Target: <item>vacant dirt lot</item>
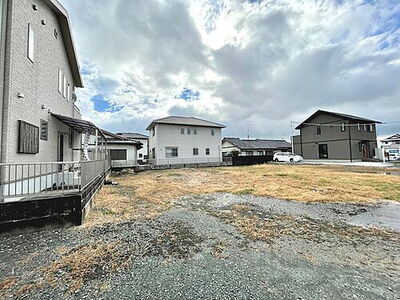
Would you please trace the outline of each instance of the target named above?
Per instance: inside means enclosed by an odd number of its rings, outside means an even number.
[[[62,229],[49,229],[31,233],[0,235],[0,298],[21,299],[224,299],[398,299],[400,286],[400,177],[383,174],[394,170],[317,166],[264,165],[264,166],[157,171],[138,174],[125,173],[112,177],[119,185],[105,186],[97,198],[97,204],[85,226]]]

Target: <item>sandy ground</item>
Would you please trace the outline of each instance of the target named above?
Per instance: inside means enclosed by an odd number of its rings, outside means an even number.
[[[302,203],[246,194],[213,193],[205,195],[188,195],[175,198],[155,214],[153,206],[140,206],[140,213],[130,220],[97,224],[77,228],[49,229],[38,232],[0,236],[0,299],[229,299],[399,299],[400,291],[400,233],[397,222],[400,218],[400,205],[395,202],[376,202],[372,204],[327,203]],[[147,209],[152,210],[150,216],[144,213]],[[121,187],[115,186],[108,189],[117,189]]]

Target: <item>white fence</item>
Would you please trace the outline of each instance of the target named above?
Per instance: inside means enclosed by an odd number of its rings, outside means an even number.
[[[153,159],[149,159],[149,164],[154,165],[174,165],[178,164],[180,165],[201,164],[210,164],[221,163],[222,161],[222,157],[197,157],[185,158],[181,158],[175,157],[177,158],[169,158]]]

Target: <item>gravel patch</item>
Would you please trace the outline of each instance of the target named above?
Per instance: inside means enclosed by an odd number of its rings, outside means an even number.
[[[400,233],[382,217],[370,227],[364,226],[353,226],[354,219],[361,216],[398,215],[398,208],[383,203],[375,205],[324,204],[308,204],[246,195],[213,194],[209,195],[184,197],[174,201],[171,209],[153,219],[114,223],[88,228],[49,229],[37,232],[11,235],[0,235],[0,299],[247,299],[397,299],[400,292]]]

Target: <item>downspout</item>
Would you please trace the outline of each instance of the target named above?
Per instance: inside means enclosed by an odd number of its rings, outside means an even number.
[[[352,148],[351,137],[351,126],[348,126],[349,138],[349,144],[350,158],[350,162],[353,162]]]

